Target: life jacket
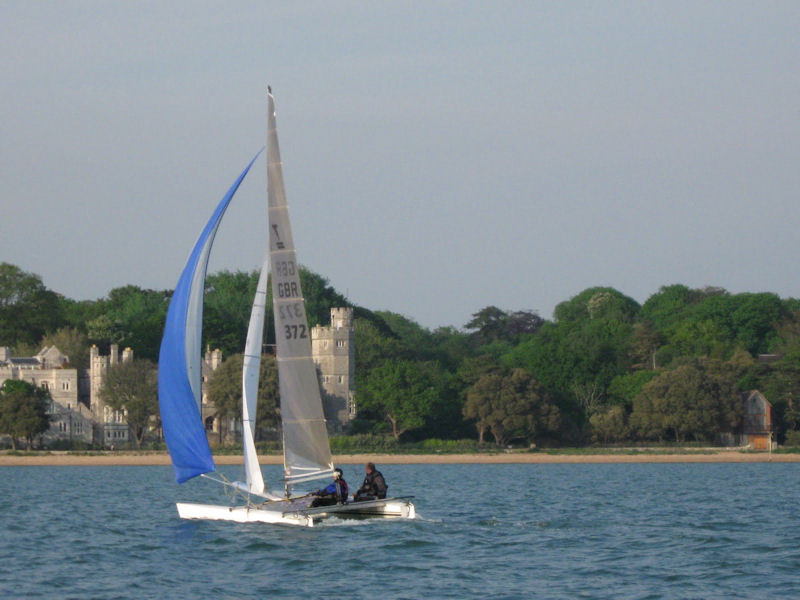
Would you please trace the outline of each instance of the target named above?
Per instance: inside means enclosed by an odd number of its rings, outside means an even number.
[[[346,482],[343,478],[335,480],[337,502],[343,503],[347,501],[349,490],[348,486]]]
[[[362,489],[366,494],[380,498],[385,498],[388,486],[385,482],[385,479],[379,471],[376,470],[371,473],[366,475],[362,487]],[[384,488],[380,490],[376,483],[375,479],[379,477],[383,482]]]

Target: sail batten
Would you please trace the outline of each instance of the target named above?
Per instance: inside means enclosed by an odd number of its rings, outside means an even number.
[[[159,356],[159,370],[158,393],[163,432],[172,461],[177,481],[181,483],[196,476],[213,471],[215,467],[206,435],[201,413],[201,352],[203,297],[209,254],[222,217],[244,178],[261,152],[260,150],[239,176],[222,199],[200,235],[191,253],[173,294],[168,311]]]
[[[269,223],[269,242],[276,342],[283,435],[285,481],[295,483],[327,476],[332,472],[333,466],[316,369],[312,359],[310,335],[293,239],[286,200],[278,141],[273,97],[269,93],[267,155]]]

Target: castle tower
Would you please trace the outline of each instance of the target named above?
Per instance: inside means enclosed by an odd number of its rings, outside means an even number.
[[[109,356],[101,355],[96,345],[92,346],[90,350],[89,379],[89,396],[90,408],[93,418],[98,425],[97,437],[101,443],[107,446],[127,442],[129,438],[129,430],[125,418],[124,411],[115,410],[105,404],[100,397],[100,391],[105,377],[110,367],[123,362],[127,362],[133,359],[134,354],[132,348],[127,348],[122,352],[121,362],[118,344],[111,344]]]
[[[320,375],[325,416],[331,428],[339,430],[351,420],[356,414],[354,387],[354,345],[355,333],[353,323],[353,308],[331,308],[331,326],[316,326],[311,330],[312,356]]]

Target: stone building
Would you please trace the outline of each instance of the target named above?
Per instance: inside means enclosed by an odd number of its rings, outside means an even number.
[[[45,442],[61,439],[80,440],[90,444],[93,440],[93,422],[91,410],[79,400],[79,375],[77,369],[65,368],[69,361],[69,357],[65,355],[55,346],[44,347],[35,357],[11,357],[9,347],[0,347],[0,385],[8,379],[25,381],[33,385],[49,391],[52,399],[49,411],[51,418],[50,428],[43,436]]]
[[[95,442],[108,446],[126,443],[130,440],[130,433],[125,416],[125,411],[116,410],[104,403],[100,396],[100,391],[105,375],[111,367],[121,362],[127,362],[133,360],[134,354],[132,348],[125,348],[120,355],[118,344],[111,344],[109,355],[105,356],[101,355],[97,346],[93,345],[90,350],[89,368],[87,374],[89,405],[95,424]]]
[[[319,371],[324,412],[330,428],[338,432],[356,416],[355,394],[354,390],[355,336],[352,308],[331,308],[331,324],[327,326],[316,326],[311,330],[312,357]]]
[[[208,348],[201,364],[201,401],[202,417],[208,438],[210,443],[222,442],[231,431],[236,432],[236,424],[228,419],[223,419],[219,417],[215,406],[208,396],[208,386],[210,378],[222,363],[222,353],[220,349],[212,351]]]
[[[318,370],[320,388],[325,416],[330,430],[334,432],[340,432],[356,414],[354,387],[354,343],[353,308],[331,308],[331,322],[329,326],[315,326],[311,331],[312,356]],[[206,352],[202,365],[202,417],[210,444],[217,444],[233,439],[240,439],[241,431],[241,422],[237,419],[219,418],[213,402],[209,399],[207,390],[210,377],[222,363],[222,353],[219,349]]]

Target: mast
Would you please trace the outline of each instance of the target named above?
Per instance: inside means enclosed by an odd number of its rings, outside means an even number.
[[[316,369],[312,359],[310,334],[286,200],[278,141],[274,101],[271,90],[268,86],[267,168],[268,174],[269,250],[272,278],[273,306],[283,434],[285,480],[288,487],[296,483],[331,476],[333,466]]]

